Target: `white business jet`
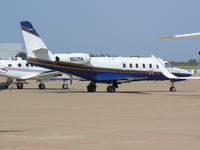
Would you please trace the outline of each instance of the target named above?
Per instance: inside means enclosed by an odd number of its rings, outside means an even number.
[[[28,52],[27,62],[33,65],[42,67],[50,69],[75,75],[88,80],[91,81],[87,88],[88,92],[96,92],[96,83],[103,83],[112,84],[107,87],[107,92],[115,92],[118,87],[118,84],[131,82],[132,81],[140,81],[145,80],[149,81],[154,80],[170,80],[172,84],[169,91],[176,91],[174,84],[175,81],[180,81],[190,79],[191,73],[186,70],[178,68],[172,66],[166,61],[164,61],[153,56],[148,58],[128,57],[91,57],[87,54],[81,53],[72,53],[68,54],[66,53],[58,54],[54,54],[50,51],[42,40],[39,35],[33,27],[31,23],[27,21],[23,21],[21,24],[22,31],[25,42],[26,48]]]
[[[13,60],[0,60],[0,76],[6,77],[7,78],[6,82],[1,82],[0,85],[0,89],[4,89],[8,88],[11,84],[15,84],[19,90],[23,88],[23,83],[25,83],[25,80],[35,80],[40,82],[38,88],[41,89],[45,89],[45,86],[44,81],[55,80],[63,80],[64,82],[62,86],[63,89],[67,89],[68,87],[66,80],[70,80],[74,79],[72,77],[68,75],[57,71],[53,71],[49,69],[39,67],[29,64],[26,60],[22,60],[18,58],[19,59]],[[13,81],[16,80],[16,82]]]

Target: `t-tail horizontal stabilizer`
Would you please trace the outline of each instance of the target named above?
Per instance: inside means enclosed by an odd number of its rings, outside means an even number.
[[[50,52],[45,44],[38,33],[33,26],[29,21],[24,21],[20,22],[23,35],[26,47],[28,53],[28,57],[37,58],[43,59],[52,60],[54,59],[53,54]]]
[[[170,72],[169,72],[165,66],[153,55],[152,56],[153,60],[154,59],[158,66],[163,75],[169,79],[176,79],[174,80],[179,79],[200,79],[200,77],[178,77],[174,75]]]

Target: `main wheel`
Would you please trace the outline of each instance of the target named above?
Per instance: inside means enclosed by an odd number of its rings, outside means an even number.
[[[38,87],[40,89],[45,89],[45,84],[44,83],[40,83]]]
[[[170,88],[170,92],[176,92],[176,90],[175,86],[171,86]]]
[[[68,89],[68,85],[64,83],[62,86],[63,89]]]
[[[22,83],[18,83],[17,86],[18,89],[23,89],[23,84]]]
[[[90,92],[96,92],[96,85],[91,85],[91,84],[87,86],[87,91]]]
[[[107,92],[115,92],[116,90],[117,89],[113,86],[108,86],[107,88]]]

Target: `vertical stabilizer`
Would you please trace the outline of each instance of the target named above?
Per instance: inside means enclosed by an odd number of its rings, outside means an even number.
[[[53,54],[49,51],[47,47],[40,37],[38,33],[36,31],[32,25],[29,21],[24,21],[20,22],[23,35],[25,43],[26,49],[27,49],[28,57],[38,58],[42,59],[53,60]]]

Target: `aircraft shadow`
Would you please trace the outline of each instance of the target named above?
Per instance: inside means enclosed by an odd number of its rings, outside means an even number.
[[[92,91],[91,93],[86,91],[87,90],[81,90],[71,89],[67,89],[51,88],[47,88],[43,90],[41,90],[37,88],[32,88],[16,89],[17,88],[13,89],[12,88],[11,92],[14,91],[34,91],[32,90],[37,91],[43,93],[61,93],[59,94],[66,93],[78,93],[76,94],[81,93],[93,94],[96,93],[101,93],[106,94],[104,93],[111,94],[151,94],[152,91],[148,92],[150,91],[117,91],[113,93],[109,93],[106,91],[98,91],[98,90],[95,92],[93,93]],[[160,92],[162,91],[158,91],[156,92]]]
[[[11,90],[11,92],[14,91],[33,91],[33,90],[38,92],[41,93],[60,93],[60,94],[64,93],[68,94],[66,93],[83,93],[94,94],[92,91],[91,93],[86,91],[87,90],[80,90],[71,88],[67,89],[55,88],[37,89],[39,88],[29,88],[19,89],[15,88]],[[144,94],[161,93],[175,93],[186,92],[190,92],[188,91],[182,91],[170,92],[167,90],[162,90],[158,91],[157,89],[157,91],[153,90],[145,91],[120,91],[120,90],[113,93],[109,93],[106,91],[98,91],[98,90],[94,93],[99,93],[99,94],[101,93],[106,94],[104,93],[111,94]],[[179,95],[171,95],[173,96],[177,96]],[[188,95],[186,96],[190,96],[192,95]],[[184,96],[182,95],[181,95],[180,96]],[[198,96],[197,94],[196,96]]]
[[[0,133],[7,133],[20,132],[25,132],[25,130],[0,130]]]
[[[60,91],[45,91],[48,93],[59,93],[57,94],[61,93],[59,94],[67,93],[65,94],[69,93],[68,94],[72,93],[77,94],[75,93],[79,94],[83,93],[82,94],[84,93],[89,94],[96,94],[94,93],[99,94],[149,94],[151,93],[136,91],[119,91],[112,93],[108,93],[107,91],[103,91],[89,92],[81,90],[72,91],[60,90],[62,91],[58,90]]]

